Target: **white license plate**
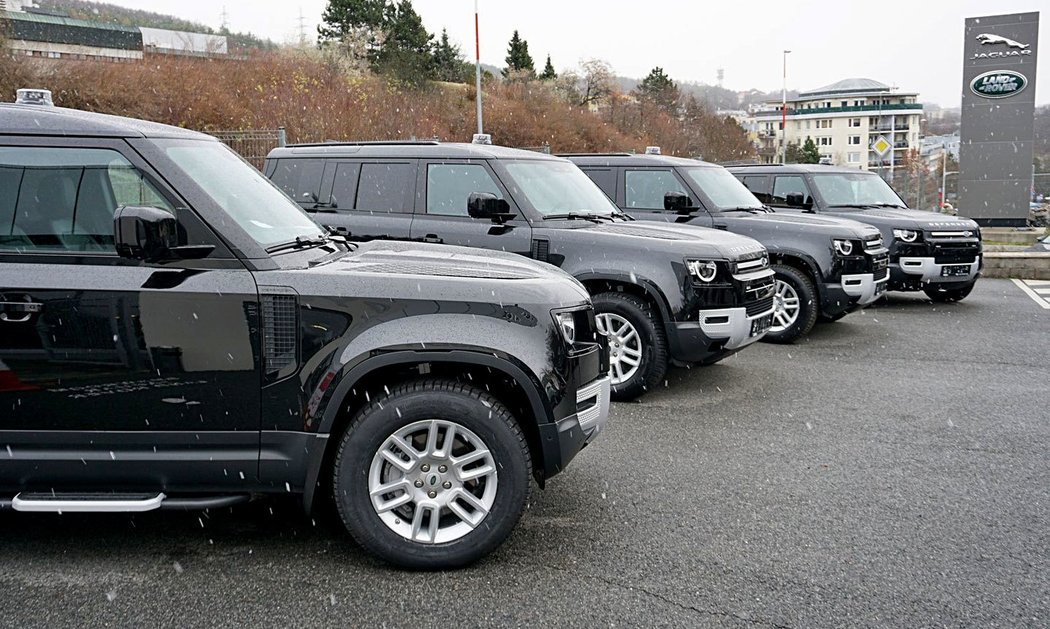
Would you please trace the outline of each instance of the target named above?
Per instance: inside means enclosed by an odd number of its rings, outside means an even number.
[[[754,337],[767,331],[771,326],[772,314],[768,314],[752,321],[750,336]]]
[[[960,264],[958,265],[947,265],[941,268],[941,277],[953,277],[965,276],[969,275],[970,265],[966,264]]]

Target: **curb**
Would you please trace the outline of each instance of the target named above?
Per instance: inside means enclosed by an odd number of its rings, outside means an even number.
[[[1013,279],[1025,279],[1050,280],[1050,252],[1029,252],[987,251],[983,253],[984,265],[981,273],[982,277]]]

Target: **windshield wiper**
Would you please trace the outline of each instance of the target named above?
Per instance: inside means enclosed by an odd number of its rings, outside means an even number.
[[[898,204],[886,203],[854,203],[850,204],[833,204],[826,206],[829,208],[883,208],[885,207],[903,209],[907,209],[906,206],[902,206]]]
[[[721,210],[724,212],[737,212],[760,213],[764,213],[764,209],[760,207],[746,206],[738,206],[734,207],[724,208]]]
[[[329,241],[328,235],[320,234],[315,236],[297,236],[295,240],[271,246],[266,249],[267,253],[274,253],[285,250],[291,249],[302,248],[327,244]]]
[[[550,214],[544,215],[543,220],[567,219],[570,220],[588,220],[600,224],[603,218],[612,218],[608,216],[599,215],[591,213],[567,212],[565,213]]]

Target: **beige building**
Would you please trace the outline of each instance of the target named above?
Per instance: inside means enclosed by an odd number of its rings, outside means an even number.
[[[752,128],[757,129],[759,153],[765,163],[779,162],[782,142],[802,144],[810,137],[821,153],[822,162],[865,170],[892,169],[900,165],[909,151],[918,151],[920,146],[920,121],[922,117],[922,105],[917,102],[918,93],[901,93],[887,85],[870,79],[856,78],[841,81],[814,90],[803,92],[787,102],[786,130],[781,130],[781,102],[767,103],[751,111]]]

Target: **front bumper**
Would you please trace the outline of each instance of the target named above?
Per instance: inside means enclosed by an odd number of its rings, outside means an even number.
[[[543,479],[549,478],[562,471],[567,464],[586,446],[595,440],[607,424],[611,398],[611,378],[605,375],[579,388],[576,395],[576,412],[553,423],[543,424],[539,426],[544,458]]]
[[[699,312],[699,328],[706,337],[720,344],[722,350],[737,350],[760,340],[767,332],[771,324],[771,320],[774,310],[771,304],[769,309],[750,316],[745,307],[710,310],[703,310]]]
[[[867,273],[847,275],[843,275],[841,279],[841,288],[854,302],[856,306],[866,306],[877,300],[886,290],[889,279],[889,273],[884,270],[877,273],[883,277],[876,279],[876,273]]]
[[[913,283],[917,282],[922,284],[966,282],[974,281],[979,273],[981,265],[981,258],[979,254],[974,261],[959,263],[937,263],[933,257],[900,257],[893,267],[893,279],[895,284],[902,283]],[[944,267],[957,267],[965,265],[969,267],[965,275],[943,276]]]

